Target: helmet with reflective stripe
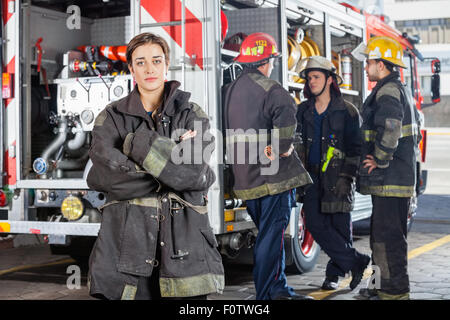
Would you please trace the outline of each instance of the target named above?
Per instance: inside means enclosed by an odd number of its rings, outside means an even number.
[[[242,64],[252,64],[262,62],[271,58],[280,57],[282,56],[278,50],[277,45],[273,37],[268,34],[264,33],[254,33],[246,37],[242,44],[240,48],[240,54],[234,60]]]
[[[390,37],[382,36],[379,36],[370,38],[367,44],[361,43],[354,51],[353,49],[352,55],[359,60],[368,59],[380,59],[399,67],[406,68],[406,66],[403,61],[403,49],[399,42],[394,39]]]

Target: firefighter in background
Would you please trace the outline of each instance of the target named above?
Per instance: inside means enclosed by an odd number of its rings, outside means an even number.
[[[92,134],[92,142],[89,154],[93,164],[87,179],[88,187],[106,194],[106,204],[102,206],[102,219],[101,228],[89,261],[89,286],[91,295],[109,299],[148,299],[157,300],[163,298],[206,299],[206,294],[223,292],[224,284],[224,271],[215,236],[209,224],[206,202],[207,191],[215,179],[215,175],[207,163],[209,154],[202,152],[209,144],[198,131],[205,132],[209,129],[208,117],[199,106],[190,101],[190,93],[179,90],[180,83],[176,81],[166,81],[170,54],[167,42],[160,36],[150,33],[141,33],[129,42],[126,53],[127,63],[136,85],[132,92],[126,97],[110,104],[97,116]],[[180,146],[184,150],[199,150],[202,163],[176,163],[171,156],[180,151]],[[191,154],[191,159],[197,158],[197,154]]]
[[[371,222],[370,244],[372,251],[372,263],[380,268],[381,288],[371,289],[361,289],[360,294],[379,299],[409,299],[409,279],[407,269],[407,219],[411,198],[414,194],[416,161],[415,146],[417,139],[414,116],[414,108],[409,102],[395,67],[407,68],[403,62],[403,49],[397,41],[388,37],[372,37],[366,45],[362,44],[352,52],[357,59],[366,59],[365,69],[369,80],[378,82],[363,105],[362,114],[363,119],[362,132],[364,141],[363,145],[362,160],[358,182],[358,191],[363,194],[368,194],[372,195],[373,208]]]
[[[295,188],[310,184],[311,180],[293,148],[293,143],[296,125],[295,116],[296,107],[294,101],[287,91],[277,82],[269,78],[274,66],[274,60],[280,56],[275,40],[270,35],[263,33],[255,33],[248,36],[241,45],[240,54],[235,60],[243,65],[244,69],[237,79],[224,88],[224,116],[226,132],[227,154],[231,163],[234,180],[233,191],[236,197],[246,201],[248,211],[258,229],[258,233],[254,249],[254,267],[253,271],[257,300],[279,299],[313,299],[310,297],[298,295],[288,286],[285,272],[285,257],[283,240],[284,230],[288,224],[292,208],[295,204]],[[272,165],[276,162],[279,166],[275,172],[265,171],[268,167],[268,162]],[[258,152],[252,152],[253,148],[257,144]],[[242,146],[245,150],[245,154],[239,154]],[[268,135],[275,138],[271,140],[267,139]]]
[[[308,100],[299,105],[297,113],[297,130],[296,149],[301,159],[313,180],[314,184],[307,189],[303,199],[306,226],[315,240],[330,258],[326,270],[326,276],[322,286],[324,290],[337,290],[339,277],[344,277],[347,272],[352,271],[352,279],[350,285],[352,290],[360,283],[365,269],[370,261],[370,257],[357,251],[353,246],[352,239],[351,216],[350,212],[353,208],[356,177],[361,153],[360,122],[360,116],[356,107],[343,99],[339,86],[342,80],[331,62],[322,56],[313,56],[300,61],[304,66],[300,73],[300,77],[306,80],[304,95]]]

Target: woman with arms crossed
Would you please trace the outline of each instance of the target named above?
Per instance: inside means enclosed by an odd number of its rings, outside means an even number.
[[[208,293],[221,293],[224,287],[223,267],[215,236],[209,224],[206,206],[206,194],[216,177],[203,157],[200,163],[174,161],[172,154],[178,155],[180,150],[195,150],[194,144],[200,144],[202,154],[206,145],[198,128],[204,133],[209,129],[208,117],[198,105],[189,101],[190,93],[179,90],[180,82],[166,80],[169,64],[169,47],[164,39],[151,33],[143,33],[132,39],[127,47],[127,62],[136,84],[134,90],[126,97],[110,104],[96,117],[90,154],[93,165],[87,180],[89,188],[106,193],[106,203],[100,208],[102,212],[102,223],[98,238],[90,257],[88,281],[91,295],[109,299],[141,299],[184,298],[205,299]]]

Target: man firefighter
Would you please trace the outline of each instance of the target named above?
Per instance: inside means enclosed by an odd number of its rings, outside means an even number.
[[[403,50],[400,44],[392,38],[386,37],[372,37],[366,45],[362,44],[352,52],[357,59],[366,59],[366,70],[369,80],[377,83],[365,102],[362,111],[363,122],[362,129],[363,139],[362,160],[358,182],[358,191],[363,194],[371,194],[373,207],[371,222],[370,244],[372,251],[372,263],[378,267],[380,271],[381,288],[373,289],[361,289],[360,294],[379,299],[409,299],[409,280],[407,270],[407,218],[410,204],[410,200],[414,193],[415,185],[415,145],[417,141],[414,109],[408,99],[399,77],[396,67],[406,68],[403,62]]]
[[[296,128],[295,113],[296,109],[294,101],[287,91],[277,82],[269,78],[274,66],[274,60],[280,56],[275,40],[270,35],[263,33],[254,33],[245,38],[241,46],[239,55],[235,60],[245,67],[239,77],[224,89],[224,115],[226,131],[227,153],[227,161],[231,162],[234,179],[233,191],[236,197],[246,201],[247,209],[258,230],[254,251],[254,268],[253,272],[256,290],[256,300],[277,299],[312,299],[297,294],[287,284],[285,270],[283,237],[285,229],[288,224],[292,208],[295,204],[295,188],[310,184],[311,180],[293,148],[294,133]]]
[[[361,153],[360,116],[356,107],[343,99],[338,85],[343,81],[336,73],[336,69],[330,61],[320,55],[304,59],[301,63],[305,66],[300,73],[300,77],[306,80],[304,95],[308,100],[299,105],[297,113],[297,138],[296,149],[301,159],[313,180],[314,184],[306,190],[303,200],[303,207],[305,214],[306,226],[315,240],[330,258],[326,270],[326,277],[321,288],[325,290],[335,290],[338,286],[338,279],[350,271],[352,272],[352,280],[350,286],[352,290],[360,283],[364,272],[370,260],[369,256],[358,252],[352,245],[351,211],[354,203],[355,184]]]

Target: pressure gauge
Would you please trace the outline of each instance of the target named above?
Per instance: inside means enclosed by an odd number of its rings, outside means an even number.
[[[116,86],[113,91],[115,96],[117,97],[121,97],[124,91],[123,87],[119,85],[120,86]]]
[[[84,123],[89,124],[94,120],[94,113],[90,110],[84,110],[81,114],[81,118]]]

